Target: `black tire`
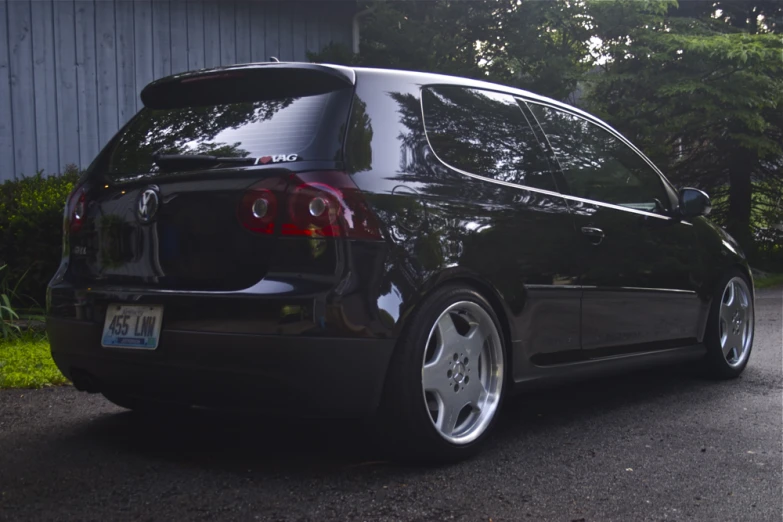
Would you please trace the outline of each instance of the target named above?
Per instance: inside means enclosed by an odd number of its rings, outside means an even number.
[[[103,391],[102,394],[108,401],[122,408],[127,409],[140,414],[152,416],[167,416],[181,414],[187,412],[189,408],[187,406],[171,403],[162,402],[145,399],[128,395],[114,391]]]
[[[705,357],[705,370],[708,377],[718,379],[729,379],[737,377],[745,370],[751,354],[755,328],[754,321],[755,317],[754,302],[754,297],[752,293],[752,285],[747,275],[737,269],[733,269],[724,274],[717,284],[712,298],[704,341],[708,352]],[[733,364],[724,356],[721,338],[720,311],[728,283],[737,279],[743,280],[748,293],[748,299],[750,328],[748,345],[742,359]]]
[[[467,458],[478,452],[492,432],[498,417],[508,380],[503,378],[499,387],[499,398],[493,416],[484,430],[475,440],[462,444],[455,444],[445,439],[437,430],[426,403],[422,382],[423,376],[423,365],[429,337],[436,320],[452,305],[465,301],[479,305],[490,317],[496,330],[502,356],[502,372],[507,372],[506,340],[496,314],[486,299],[473,289],[459,286],[446,286],[437,290],[418,306],[398,342],[388,371],[382,400],[375,426],[381,430],[380,435],[395,459],[414,464],[451,463]]]

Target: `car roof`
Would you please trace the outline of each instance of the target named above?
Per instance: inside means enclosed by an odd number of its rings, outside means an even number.
[[[271,68],[275,69],[289,68],[319,70],[340,75],[344,81],[355,84],[358,76],[390,76],[407,81],[413,84],[426,85],[449,84],[494,91],[520,97],[554,106],[573,112],[602,124],[607,125],[596,117],[577,108],[559,101],[524,90],[490,82],[443,74],[395,69],[360,67],[348,66],[326,63],[294,62],[252,62],[179,73],[156,80],[153,84],[158,84],[178,79],[211,74],[224,71]]]
[[[389,75],[405,79],[411,83],[426,85],[457,85],[479,89],[488,90],[525,98],[531,101],[535,101],[567,110],[574,113],[607,126],[607,124],[589,113],[571,105],[525,90],[491,82],[444,74],[380,68],[350,67],[359,77],[366,75]],[[321,64],[330,67],[345,67],[331,64]]]
[[[491,82],[444,74],[393,69],[360,67],[350,67],[325,63],[318,65],[353,73],[355,77],[370,76],[391,76],[405,80],[412,84],[417,84],[422,86],[431,85],[457,85],[471,88],[487,90],[523,98],[527,101],[537,102],[564,110],[580,116],[611,131],[622,139],[629,146],[644,156],[640,150],[617,130],[607,123],[599,118],[574,106],[525,90]],[[656,166],[647,160],[655,170],[662,174]]]
[[[365,76],[391,77],[421,86],[432,85],[458,85],[466,87],[487,90],[519,97],[528,101],[537,102],[571,112],[611,131],[622,139],[622,141],[644,157],[651,166],[663,176],[659,169],[631,142],[609,124],[593,115],[571,105],[521,89],[485,81],[443,74],[395,69],[359,67],[325,63],[295,62],[253,62],[180,73],[156,80],[148,86],[164,83],[177,79],[205,75],[223,71],[266,68],[279,69],[288,68],[318,70],[335,77],[339,76],[346,84],[355,85],[358,78]]]

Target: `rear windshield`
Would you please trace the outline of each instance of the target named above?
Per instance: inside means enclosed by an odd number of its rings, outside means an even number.
[[[258,101],[195,106],[165,109],[142,109],[118,137],[108,157],[107,175],[116,179],[141,174],[153,174],[160,171],[160,166],[154,160],[155,155],[205,155],[230,158],[248,158],[247,165],[256,160],[262,164],[272,161],[285,161],[282,157],[311,160],[338,158],[341,150],[341,139],[351,94],[350,89],[342,89],[324,94]],[[198,169],[222,167],[217,163],[211,166],[199,165]]]

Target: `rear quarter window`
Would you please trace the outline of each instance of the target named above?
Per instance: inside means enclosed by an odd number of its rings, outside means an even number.
[[[494,92],[458,86],[432,86],[422,89],[422,101],[426,133],[432,149],[441,160],[453,167],[475,175],[555,192],[556,188],[544,150],[513,96]]]

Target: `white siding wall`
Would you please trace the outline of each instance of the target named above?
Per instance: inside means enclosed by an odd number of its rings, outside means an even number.
[[[306,51],[319,51],[332,40],[350,47],[353,2],[318,1],[152,0],[0,0],[0,181],[38,172],[58,173],[69,163],[86,167],[115,132],[140,108],[139,92],[150,81],[173,73],[213,66],[266,60],[273,55],[284,61],[306,61]]]

